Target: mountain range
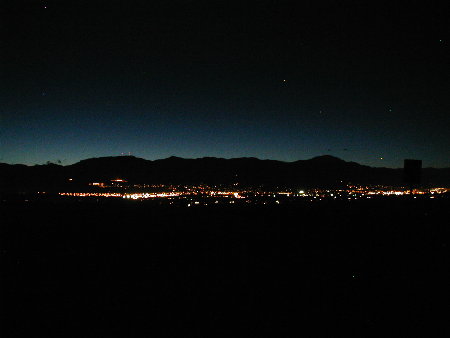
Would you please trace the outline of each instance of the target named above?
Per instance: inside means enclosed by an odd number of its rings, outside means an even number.
[[[262,160],[250,157],[229,159],[210,157],[206,157],[195,159],[186,159],[173,156],[165,159],[155,160],[148,160],[132,156],[104,157],[86,159],[71,165],[65,166],[51,163],[31,166],[0,163],[0,192],[25,191],[56,191],[66,188],[69,181],[80,186],[84,186],[90,182],[107,182],[113,179],[123,179],[130,183],[151,184],[231,184],[238,183],[242,185],[286,186],[307,188],[316,187],[331,187],[341,186],[347,183],[364,184],[403,185],[403,169],[371,167],[352,162],[348,162],[332,156],[325,155],[306,160],[301,160],[293,162],[286,162],[274,160]],[[450,168],[423,168],[422,173],[422,183],[427,186],[450,186]]]

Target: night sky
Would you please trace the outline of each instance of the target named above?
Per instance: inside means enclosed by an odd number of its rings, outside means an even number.
[[[291,161],[327,154],[373,166],[402,167],[404,158],[423,159],[423,166],[450,167],[450,33],[445,1],[238,1],[82,1],[38,1],[2,0],[0,19],[0,162],[31,164],[60,161],[66,165],[91,157],[131,154],[151,160],[173,156],[192,158],[208,156],[223,157],[252,157]]]

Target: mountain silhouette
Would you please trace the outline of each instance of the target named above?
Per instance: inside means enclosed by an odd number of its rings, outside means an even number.
[[[114,179],[124,179],[131,183],[164,184],[234,184],[258,186],[262,185],[267,186],[318,187],[332,187],[341,186],[347,183],[366,184],[401,185],[403,169],[398,169],[371,167],[352,162],[348,162],[336,157],[325,155],[306,160],[300,160],[293,162],[286,162],[274,160],[262,160],[250,157],[228,159],[211,157],[188,159],[172,156],[166,159],[148,160],[132,156],[105,157],[85,159],[71,165],[64,166],[50,163],[45,165],[39,165],[31,166],[0,163],[0,191],[32,191],[36,190],[55,191],[67,188],[68,182],[72,185],[84,186],[90,182],[108,182]],[[438,169],[426,167],[423,171],[423,185],[450,185],[450,168]]]

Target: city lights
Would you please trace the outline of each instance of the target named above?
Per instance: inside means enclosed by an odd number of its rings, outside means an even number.
[[[367,199],[379,197],[423,196],[427,198],[434,198],[441,194],[449,193],[450,189],[441,187],[411,189],[404,187],[349,185],[339,189],[315,189],[291,190],[286,188],[278,189],[243,187],[238,188],[234,184],[232,187],[222,186],[194,185],[165,185],[161,184],[153,185],[137,184],[133,185],[124,180],[111,180],[111,185],[99,182],[88,183],[93,188],[101,191],[75,192],[60,192],[59,196],[76,197],[109,197],[122,198],[126,200],[188,200],[190,205],[207,205],[206,201],[212,199],[211,204],[229,203],[233,204],[239,200],[243,200],[247,203],[262,204],[270,203],[277,204],[283,204],[295,200],[304,200],[317,202],[328,199],[337,200],[346,200]],[[122,185],[116,185],[118,181]]]

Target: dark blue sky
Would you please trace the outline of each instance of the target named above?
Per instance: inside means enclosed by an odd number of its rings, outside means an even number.
[[[422,159],[425,166],[450,167],[449,31],[445,11],[438,3],[390,2],[377,1],[371,4],[349,1],[304,1],[301,5],[288,1],[231,2],[227,1],[140,2],[126,1],[15,1],[3,6],[1,14],[2,42],[0,85],[0,162],[33,164],[61,160],[65,165],[90,157],[119,155],[128,152],[147,159],[164,158],[173,155],[190,158],[208,156],[228,158],[246,156],[292,161],[327,154],[373,166],[401,167],[405,157]]]

